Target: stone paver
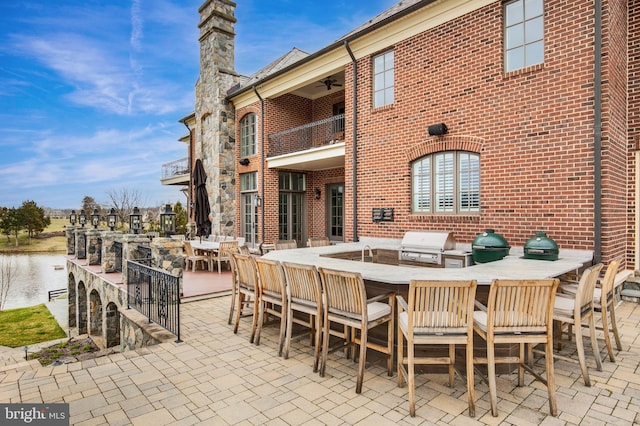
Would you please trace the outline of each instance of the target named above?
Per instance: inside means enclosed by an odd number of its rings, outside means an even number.
[[[288,425],[293,424],[379,424],[544,425],[601,424],[632,424],[640,422],[640,379],[637,373],[640,366],[640,305],[623,301],[616,310],[622,335],[623,350],[616,353],[616,364],[603,357],[603,372],[596,372],[592,356],[587,355],[593,387],[585,387],[577,364],[556,361],[558,417],[549,417],[546,388],[527,375],[526,387],[518,388],[516,375],[500,375],[498,382],[499,417],[491,417],[487,385],[476,377],[476,418],[468,417],[464,382],[457,377],[453,388],[448,388],[446,375],[422,375],[417,377],[416,401],[417,417],[411,418],[408,413],[407,387],[397,388],[397,376],[389,378],[381,365],[374,365],[367,369],[362,395],[355,395],[356,365],[337,353],[331,354],[324,379],[312,371],[312,353],[305,338],[293,341],[288,360],[277,357],[277,331],[275,327],[264,327],[260,347],[249,343],[249,322],[244,318],[236,336],[227,322],[230,296],[182,304],[183,343],[169,342],[141,350],[109,355],[102,358],[55,367],[43,367],[20,358],[19,351],[0,352],[0,402],[66,402],[70,404],[71,424],[91,425],[96,424],[118,425],[211,424],[215,425],[254,424]],[[562,352],[571,356],[575,346],[568,342]]]

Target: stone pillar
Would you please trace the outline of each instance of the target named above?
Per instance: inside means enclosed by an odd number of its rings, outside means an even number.
[[[150,241],[149,237],[143,234],[124,234],[122,237],[123,250],[122,265],[123,283],[127,285],[127,260],[136,260],[146,257],[142,255],[138,249],[138,245],[143,245],[148,246]]]
[[[183,267],[184,263],[183,252],[183,245],[182,241],[170,238],[155,238],[151,243],[153,266],[163,269],[176,276],[180,277],[180,294],[183,294]]]
[[[87,251],[86,255],[88,260],[88,265],[101,265],[101,248],[102,240],[101,236],[103,231],[98,229],[88,229],[86,232],[86,241]]]
[[[65,228],[66,243],[67,255],[71,255],[75,254],[75,226],[68,225]]]
[[[79,228],[76,228],[74,235],[75,235],[75,253],[77,259],[86,259],[86,233],[87,229],[83,227]]]
[[[114,244],[118,240],[122,241],[122,233],[108,230],[104,230],[102,233],[101,258],[102,272],[107,273],[116,272],[116,254]]]

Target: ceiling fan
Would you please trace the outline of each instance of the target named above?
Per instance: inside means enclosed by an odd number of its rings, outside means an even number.
[[[343,85],[338,83],[337,84],[338,79],[333,79],[332,76],[329,76],[323,80],[319,81],[319,83],[321,83],[326,86],[327,90],[331,90],[333,86],[337,87],[341,87]],[[317,86],[320,87],[322,86]]]

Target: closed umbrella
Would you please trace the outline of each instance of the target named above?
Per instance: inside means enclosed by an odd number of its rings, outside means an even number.
[[[206,186],[207,175],[200,159],[197,159],[194,167],[193,176],[193,181],[195,189],[195,211],[196,235],[201,237],[209,235],[211,230],[211,222],[209,218],[210,212],[210,206]]]

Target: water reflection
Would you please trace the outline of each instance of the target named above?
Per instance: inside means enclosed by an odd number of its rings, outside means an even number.
[[[14,254],[10,255],[0,255],[3,257],[10,257],[16,268],[17,275],[10,288],[4,308],[9,309],[37,305],[46,302],[48,297],[48,291],[67,287],[66,256],[62,254]]]

